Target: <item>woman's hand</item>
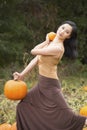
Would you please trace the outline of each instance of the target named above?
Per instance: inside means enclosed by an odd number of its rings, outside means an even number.
[[[23,80],[24,77],[23,77],[21,73],[15,72],[13,74],[14,80]]]

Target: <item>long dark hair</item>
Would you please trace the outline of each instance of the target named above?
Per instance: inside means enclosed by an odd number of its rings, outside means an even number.
[[[71,35],[69,39],[65,39],[64,43],[65,53],[64,51],[64,56],[70,58],[70,59],[74,59],[78,56],[77,47],[77,27],[75,23],[71,21],[66,21],[62,23],[62,25],[65,24],[70,24],[68,25],[72,26],[72,31]]]

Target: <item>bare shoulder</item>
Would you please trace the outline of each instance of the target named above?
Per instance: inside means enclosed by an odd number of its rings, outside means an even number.
[[[50,47],[57,51],[61,53],[64,53],[65,50],[63,44],[61,43],[57,44],[54,44],[50,45]]]
[[[56,45],[57,49],[61,50],[60,51],[60,52],[64,52],[64,46],[62,45],[57,45],[57,47]]]

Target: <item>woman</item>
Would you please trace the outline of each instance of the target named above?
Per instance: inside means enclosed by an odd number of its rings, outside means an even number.
[[[75,58],[77,53],[76,52],[76,47],[77,29],[75,24],[71,21],[65,21],[58,29],[56,33],[56,36],[53,41],[50,41],[48,35],[46,36],[46,40],[42,43],[38,45],[33,49],[31,50],[31,54],[36,56],[21,73],[16,72],[12,75],[14,75],[14,80],[21,79],[23,79],[26,74],[30,72],[33,68],[34,66],[38,64],[39,72],[39,77],[37,85],[31,89],[25,98],[18,104],[17,109],[17,126],[18,130],[82,130],[83,126],[87,124],[87,118],[79,115],[76,115],[69,107],[66,102],[63,96],[60,85],[59,80],[57,73],[57,66],[63,55],[64,53],[67,57],[71,58]]]

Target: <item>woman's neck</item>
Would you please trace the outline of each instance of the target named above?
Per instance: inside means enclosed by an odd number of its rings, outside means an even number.
[[[63,40],[62,39],[58,39],[58,37],[56,36],[52,43],[55,44],[53,43],[58,44],[62,44],[63,46]]]

